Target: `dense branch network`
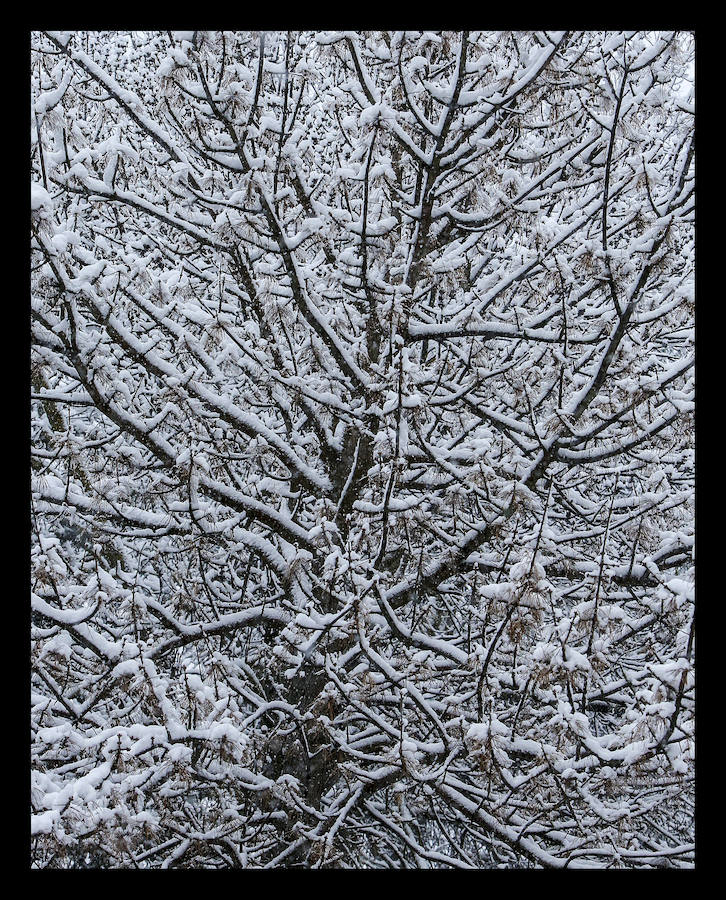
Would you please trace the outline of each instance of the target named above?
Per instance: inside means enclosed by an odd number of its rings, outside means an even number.
[[[686,33],[472,32],[37,32],[32,35],[32,595],[33,860],[36,866],[428,868],[670,866],[693,865],[693,632],[694,160],[692,38]]]

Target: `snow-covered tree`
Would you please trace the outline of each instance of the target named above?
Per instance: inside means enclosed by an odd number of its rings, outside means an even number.
[[[693,866],[693,531],[694,117],[692,36],[676,32],[195,32],[37,32],[32,35],[32,857],[35,867],[359,868]]]

